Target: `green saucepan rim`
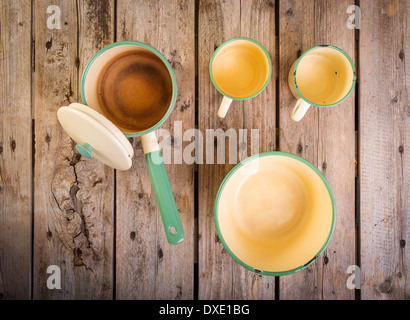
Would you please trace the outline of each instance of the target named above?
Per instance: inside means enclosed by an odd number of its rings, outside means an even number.
[[[86,66],[82,75],[81,82],[81,94],[84,105],[88,105],[85,96],[85,88],[84,90],[86,76],[90,68],[93,63],[101,54],[114,47],[124,45],[135,45],[146,49],[152,52],[160,58],[164,63],[168,70],[171,77],[172,84],[173,88],[171,102],[168,109],[166,113],[159,122],[152,127],[144,131],[139,132],[135,133],[123,133],[127,137],[132,137],[141,136],[146,134],[156,129],[162,125],[171,113],[175,104],[177,93],[177,87],[175,75],[171,66],[167,59],[156,49],[146,44],[140,42],[134,41],[119,41],[106,46],[96,53],[91,59]]]
[[[254,155],[244,160],[235,166],[228,174],[223,181],[217,193],[214,209],[214,214],[216,229],[219,237],[225,249],[234,259],[234,260],[247,269],[262,275],[275,276],[281,276],[294,273],[304,269],[312,263],[321,255],[328,245],[334,232],[336,220],[336,209],[335,198],[328,182],[321,172],[311,163],[303,158],[293,154],[284,152],[274,151],[270,152],[266,152]],[[277,272],[273,271],[261,270],[256,269],[250,266],[238,258],[231,250],[225,241],[222,235],[219,224],[218,215],[218,206],[221,195],[224,188],[231,176],[240,168],[247,163],[264,156],[279,156],[279,155],[296,159],[307,165],[315,171],[319,176],[321,178],[327,189],[332,203],[332,224],[327,238],[324,244],[317,254],[309,261],[298,267],[290,270]]]
[[[236,100],[245,100],[256,96],[265,89],[270,80],[272,72],[272,67],[271,60],[269,54],[265,48],[258,42],[255,40],[249,38],[243,37],[236,37],[238,38],[233,38],[226,41],[219,46],[214,52],[211,58],[210,62],[209,69],[211,80],[216,89],[223,95],[231,99]],[[236,98],[228,95],[221,90],[216,84],[213,75],[212,71],[212,67],[213,61],[219,51],[227,44],[231,42],[237,40],[244,40],[249,41],[257,45],[262,49],[266,56],[268,60],[269,68],[269,72],[268,77],[265,83],[261,89],[256,93],[248,97],[242,98]]]
[[[293,74],[293,83],[297,92],[301,98],[311,105],[318,107],[331,107],[337,105],[341,103],[348,98],[352,91],[355,86],[356,80],[356,70],[353,62],[349,55],[341,49],[337,47],[330,45],[320,45],[311,48],[304,52],[299,58],[296,63],[294,67]],[[297,68],[303,57],[310,52],[319,48],[329,48],[334,49],[340,52],[347,58],[351,65],[353,72],[353,78],[352,85],[349,91],[344,98],[337,102],[329,105],[321,105],[313,103],[303,96],[298,87],[296,82],[296,78]]]

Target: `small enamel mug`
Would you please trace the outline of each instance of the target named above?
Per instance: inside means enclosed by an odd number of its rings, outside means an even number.
[[[216,89],[224,96],[217,114],[220,118],[224,118],[233,100],[242,100],[249,99],[258,95],[268,84],[271,76],[272,68],[271,61],[268,53],[264,47],[259,43],[252,39],[240,37],[228,40],[219,46],[213,54],[210,63],[210,74],[211,80]]]
[[[306,113],[311,105],[318,107],[331,107],[339,104],[345,100],[353,90],[356,80],[356,74],[354,65],[352,59],[342,50],[336,47],[328,45],[320,45],[312,48],[303,53],[297,61],[295,61],[290,70],[288,78],[288,85],[297,102],[291,114],[292,119],[296,121],[300,121]]]

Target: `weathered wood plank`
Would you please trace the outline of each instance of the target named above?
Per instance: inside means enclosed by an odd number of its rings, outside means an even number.
[[[231,38],[240,36],[240,1],[221,1],[215,0],[213,1],[199,1],[198,44],[198,128],[204,135],[206,129],[216,129],[221,128],[225,131],[229,128],[242,128],[243,120],[242,107],[240,103],[233,102],[224,120],[219,119],[216,114],[222,99],[221,95],[212,85],[209,73],[209,63],[214,50],[222,43]],[[198,295],[199,299],[229,299],[233,297],[233,271],[235,262],[224,249],[217,235],[214,222],[213,207],[217,190],[224,177],[234,165],[225,160],[226,164],[206,163],[206,155],[204,155],[204,163],[198,167],[198,236],[199,286]],[[205,141],[205,146],[211,142]],[[215,144],[214,152],[218,148]]]
[[[113,170],[94,160],[84,160],[74,149],[75,144],[62,129],[57,120],[56,113],[59,107],[80,100],[79,89],[81,73],[87,60],[100,48],[113,41],[113,1],[79,1],[34,1],[35,25],[35,71],[34,76],[35,132],[36,142],[34,186],[35,190],[34,209],[34,287],[33,294],[35,299],[107,299],[113,296]],[[46,269],[51,265],[57,265],[61,270],[61,289],[50,290],[45,284],[49,275]],[[60,28],[51,29],[46,26],[47,20],[57,11],[46,13],[51,4],[59,7],[61,14]]]
[[[320,259],[303,271],[293,275],[280,278],[280,299],[354,299],[354,291],[347,288],[346,281],[349,276],[346,272],[347,266],[355,264],[355,160],[354,95],[337,107],[327,109],[311,108],[303,119],[297,123],[290,118],[290,113],[296,101],[288,89],[287,80],[289,70],[293,62],[306,50],[315,45],[330,44],[340,47],[354,58],[354,31],[346,27],[347,18],[346,9],[351,3],[344,1],[333,2],[324,1],[280,1],[280,77],[280,150],[300,155],[314,164],[323,172],[330,184],[336,199],[337,211],[336,229],[331,242]]]
[[[315,45],[314,36],[314,25],[313,21],[314,13],[314,1],[280,1],[279,16],[279,97],[280,102],[279,113],[279,150],[297,154],[317,166],[318,152],[318,108],[311,108],[302,120],[297,123],[290,118],[291,112],[296,100],[291,93],[288,86],[288,76],[289,70],[295,60],[305,51]],[[317,287],[320,282],[318,275],[320,263],[316,262],[305,270],[289,276],[280,277],[279,289],[280,291],[280,299],[318,299],[318,291]]]
[[[117,40],[133,40],[143,42],[156,48],[169,60],[176,76],[178,92],[176,105],[168,120],[160,128],[170,133],[170,141],[164,139],[163,144],[170,143],[173,150],[170,164],[166,167],[184,230],[185,238],[180,244],[174,246],[167,242],[141,145],[140,138],[131,138],[135,151],[132,168],[126,172],[117,172],[117,200],[116,278],[118,299],[192,299],[194,295],[193,281],[194,259],[194,165],[186,164],[182,158],[182,150],[189,142],[182,142],[182,134],[188,129],[194,128],[195,110],[195,2],[187,0],[160,1],[122,1],[117,3]]]
[[[333,299],[342,300],[355,298],[354,290],[348,288],[346,284],[347,279],[351,274],[346,272],[349,266],[357,264],[356,257],[355,228],[355,171],[357,162],[355,158],[356,145],[355,122],[355,91],[349,97],[349,98],[334,108],[327,108],[319,110],[318,157],[317,165],[327,179],[332,188],[335,198],[337,211],[336,228],[331,241],[327,249],[323,254],[319,263],[323,263],[322,279],[322,299],[328,300]],[[355,30],[347,28],[346,22],[349,15],[345,12],[352,2],[348,0],[334,2],[328,1],[317,1],[315,5],[315,44],[331,44],[343,50],[354,60],[355,56]]]
[[[0,34],[1,47],[0,60],[0,203],[0,299],[30,299],[32,278],[31,267],[32,194],[32,168],[31,164],[32,150],[31,89],[31,1],[1,1],[1,8],[0,19],[1,23]]]
[[[209,73],[209,63],[215,48],[228,39],[239,36],[250,37],[260,42],[268,51],[273,62],[275,51],[275,1],[199,1],[199,32],[198,36],[199,46],[199,128],[205,139],[207,130],[211,129],[216,130],[220,128],[224,130],[234,129],[237,135],[237,142],[240,144],[239,129],[247,129],[247,135],[243,141],[247,147],[239,146],[238,161],[251,154],[251,129],[259,129],[259,144],[256,148],[261,152],[275,150],[275,85],[276,69],[273,70],[271,81],[266,89],[259,96],[244,102],[234,101],[225,119],[219,119],[216,113],[223,96],[212,86]],[[214,222],[213,207],[217,191],[222,180],[234,165],[229,163],[229,144],[225,143],[225,164],[207,163],[199,165],[199,299],[274,299],[274,277],[261,277],[247,270],[235,262],[224,249],[217,235]],[[204,144],[214,145],[214,141],[204,140]],[[215,143],[214,154],[216,155],[218,147]],[[207,157],[204,151],[204,163]]]
[[[275,1],[261,0],[241,0],[241,36],[254,39],[263,45],[267,50],[272,61],[272,73],[271,80],[262,93],[251,99],[242,102],[243,118],[243,129],[247,129],[247,135],[246,139],[247,147],[247,155],[251,155],[251,130],[255,129],[259,130],[258,134],[259,144],[259,152],[274,151],[275,147],[276,93],[276,77],[277,75],[275,62],[276,58],[275,54],[276,50],[275,45]],[[264,276],[257,275],[235,263],[233,278],[234,293],[233,294],[233,299],[275,299],[275,281],[274,277]]]
[[[114,213],[114,170],[96,161],[82,161],[77,164],[77,180],[80,187],[77,197],[83,204],[83,214],[85,218],[86,230],[89,234],[87,239],[91,247],[86,252],[82,249],[83,255],[87,255],[87,261],[83,258],[84,264],[93,269],[94,273],[88,289],[87,298],[94,299],[113,299],[114,287]],[[114,0],[87,0],[78,2],[78,54],[79,62],[78,83],[80,87],[81,76],[86,65],[93,55],[100,49],[114,41],[114,32],[115,28],[114,21]],[[80,89],[78,89],[78,101],[81,101]],[[91,259],[97,259],[96,263]]]
[[[360,230],[362,285],[361,299],[410,299],[409,271],[410,259],[408,242],[410,237],[410,159],[409,155],[410,141],[409,65],[410,49],[410,1],[360,1],[361,16],[360,43],[359,103],[360,107],[359,137],[360,141],[359,157],[360,199]]]

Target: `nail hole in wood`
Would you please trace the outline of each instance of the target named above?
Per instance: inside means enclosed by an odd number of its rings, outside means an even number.
[[[162,261],[163,257],[163,252],[161,248],[159,246],[157,253],[159,261]]]
[[[299,143],[297,147],[297,151],[298,153],[302,153],[303,149],[303,147],[301,143]]]
[[[399,54],[400,61],[401,60],[403,60],[405,56],[404,52],[402,49]]]

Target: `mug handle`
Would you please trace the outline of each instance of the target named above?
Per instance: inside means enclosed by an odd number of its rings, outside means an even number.
[[[170,184],[168,176],[165,168],[155,132],[155,130],[145,135],[141,136],[141,141],[153,187],[166,234],[167,239],[170,244],[177,244],[183,240],[184,236],[184,232]]]
[[[230,106],[233,100],[225,96],[224,96],[220,106],[218,110],[218,111],[217,115],[221,118],[225,118],[225,117]]]
[[[295,121],[297,122],[301,120],[304,116],[311,105],[305,101],[301,98],[297,101],[297,102],[291,114],[291,118]]]

